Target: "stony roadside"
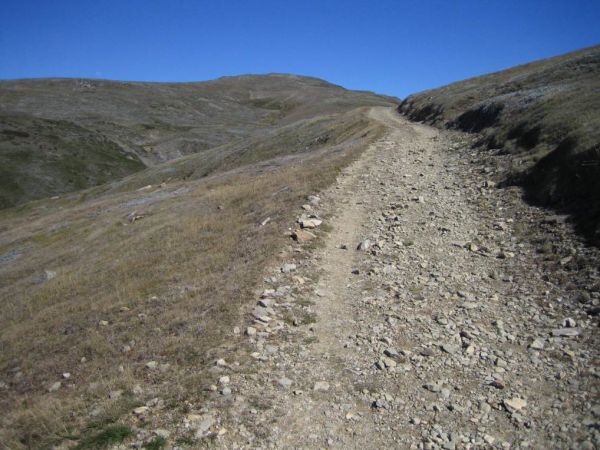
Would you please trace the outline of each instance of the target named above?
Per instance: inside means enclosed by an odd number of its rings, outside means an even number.
[[[238,356],[225,354],[215,362],[214,401],[195,413],[185,423],[198,446],[224,448],[343,448],[480,449],[570,448],[591,449],[600,447],[599,355],[598,320],[600,301],[599,254],[578,241],[562,218],[523,203],[518,188],[498,189],[495,184],[506,161],[473,151],[467,137],[408,122],[386,109],[374,109],[371,115],[389,125],[390,133],[367,150],[361,159],[346,169],[331,189],[307,199],[290,234],[290,245],[281,255],[282,263],[267,274],[245,327],[232,331],[247,342],[248,362],[232,361]]]

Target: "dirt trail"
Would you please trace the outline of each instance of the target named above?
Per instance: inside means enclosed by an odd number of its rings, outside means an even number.
[[[283,288],[281,296],[274,295],[266,313],[271,315],[250,339],[256,345],[257,374],[231,379],[240,391],[237,432],[226,434],[221,443],[230,448],[569,448],[591,448],[598,443],[598,371],[591,361],[598,360],[598,331],[582,304],[570,300],[574,295],[548,277],[534,246],[514,231],[520,222],[544,214],[521,203],[517,191],[492,189],[485,167],[477,166],[461,138],[401,119],[392,109],[374,108],[370,115],[390,127],[387,135],[368,149],[361,158],[345,170],[334,187],[323,193],[316,211],[331,228],[323,248],[290,252],[297,269],[268,278],[268,287]],[[280,318],[299,317],[300,312],[313,319],[291,323]],[[597,270],[590,270],[583,275],[592,284],[598,281]],[[357,251],[357,245],[368,238],[369,248]],[[597,290],[591,294],[597,304]]]

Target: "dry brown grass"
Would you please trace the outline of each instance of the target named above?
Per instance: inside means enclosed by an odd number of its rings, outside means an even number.
[[[206,371],[213,361],[240,344],[231,330],[243,320],[244,306],[254,301],[253,292],[267,265],[272,264],[278,249],[285,245],[284,231],[292,224],[295,212],[306,196],[330,184],[340,170],[382,131],[378,126],[364,121],[363,115],[355,112],[356,126],[345,129],[336,146],[309,154],[283,157],[271,164],[254,165],[205,179],[176,182],[160,189],[172,192],[184,187],[181,193],[133,207],[123,206],[132,200],[154,195],[154,190],[113,193],[81,202],[73,198],[55,202],[45,201],[18,211],[13,209],[0,214],[0,254],[16,248],[22,253],[19,258],[0,263],[0,295],[3,301],[0,322],[0,380],[6,384],[1,399],[0,445],[10,448],[43,448],[70,437],[85,437],[109,424],[130,422],[132,408],[159,396],[172,411],[171,419],[185,411],[184,401],[201,406],[210,380]],[[147,371],[144,364],[151,360],[170,365],[166,371]],[[125,216],[134,210],[145,217],[128,225]],[[44,282],[38,280],[45,270],[56,271],[57,277]],[[120,400],[108,400],[109,391],[124,390]],[[48,393],[48,386],[56,381],[63,381],[58,392]],[[134,395],[132,389],[139,383],[144,394]],[[262,228],[258,224],[268,216],[273,220]],[[72,374],[69,380],[61,380],[64,371]],[[132,351],[122,351],[127,344]]]

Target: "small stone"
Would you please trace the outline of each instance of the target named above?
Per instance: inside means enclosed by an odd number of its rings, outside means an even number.
[[[274,305],[274,303],[272,299],[262,299],[258,301],[258,305],[266,308],[270,307]]]
[[[544,342],[542,339],[536,338],[529,346],[529,348],[536,350],[543,350],[544,348]]]
[[[138,407],[133,410],[133,414],[140,416],[146,414],[149,410],[150,408],[147,406],[141,406],[139,407]]]
[[[571,318],[566,318],[565,320],[564,318],[562,325],[566,328],[572,328],[576,327],[577,324],[575,320]]]
[[[392,358],[398,358],[400,357],[400,353],[396,350],[391,348],[387,348],[389,349],[384,350],[384,354],[389,357]]]
[[[167,430],[163,429],[156,429],[153,431],[154,435],[155,435],[161,438],[166,439],[170,436],[171,433]]]
[[[508,363],[504,360],[500,358],[496,358],[495,363],[496,366],[499,367],[506,368],[508,365]]]
[[[46,270],[44,272],[44,277],[46,281],[50,280],[56,277],[57,273],[56,271]]]
[[[552,336],[559,337],[573,337],[577,336],[581,334],[581,329],[579,328],[562,328],[558,329],[552,330]]]
[[[320,197],[316,195],[311,195],[307,197],[307,199],[311,205],[316,206],[318,206],[320,203]]]
[[[328,391],[330,386],[329,387],[329,383],[325,381],[319,381],[314,384],[313,389],[315,391]]]
[[[476,252],[480,249],[479,248],[476,244],[472,243],[468,243],[466,246],[466,248],[472,252]]]
[[[393,359],[389,357],[385,357],[381,359],[386,368],[393,368],[397,366],[397,362]]]
[[[361,251],[365,251],[369,249],[371,246],[371,241],[368,239],[366,239],[364,240],[358,244],[357,249],[357,250]]]
[[[311,219],[301,220],[299,223],[303,229],[312,229],[316,228],[322,224],[322,220],[321,220],[313,218]]]
[[[215,418],[210,414],[199,416],[201,415],[194,414],[192,415],[188,415],[187,421],[195,428],[195,437],[198,439],[205,437],[209,434],[210,428],[215,424]]]
[[[458,352],[459,348],[457,345],[449,344],[443,344],[441,347],[443,351],[449,354],[454,354]]]
[[[430,348],[426,348],[420,351],[420,355],[426,357],[430,357],[434,355],[436,353]]]
[[[224,385],[229,384],[230,382],[230,377],[228,376],[221,376],[219,379],[219,384]]]
[[[294,240],[300,243],[310,241],[316,238],[317,236],[309,231],[305,230],[299,229],[294,231],[291,235]]]
[[[289,273],[295,271],[297,267],[296,268],[296,264],[290,263],[286,263],[288,264],[284,264],[281,268],[281,272],[284,273]]]
[[[526,401],[522,399],[517,397],[512,397],[514,398],[504,400],[503,403],[506,408],[511,412],[519,411],[528,405]]]
[[[48,392],[54,392],[60,389],[62,385],[60,381],[59,383],[58,381],[52,384],[48,387]]]
[[[221,394],[224,396],[228,396],[231,395],[232,391],[231,388],[227,387],[226,387],[221,390]]]
[[[68,372],[64,372],[62,375],[63,379],[69,379],[71,376],[72,375]]]
[[[158,362],[154,361],[150,361],[145,364],[145,367],[150,370],[154,370],[158,368]]]
[[[388,401],[382,398],[380,398],[373,402],[373,407],[379,409],[387,409],[389,408],[389,404]]]
[[[288,378],[284,377],[281,378],[277,380],[278,385],[284,388],[288,388],[292,385],[293,381]]]
[[[514,252],[506,251],[500,251],[497,257],[500,259],[510,259],[515,257],[515,253]]]
[[[487,444],[492,445],[494,444],[495,440],[496,439],[492,436],[487,434],[486,433],[483,437],[484,440]]]
[[[109,322],[105,320],[100,320],[99,323],[100,326],[108,326],[109,324]]]
[[[215,360],[215,365],[220,367],[224,367],[227,366],[226,360],[222,358]]]
[[[249,336],[255,336],[257,332],[256,328],[249,326],[246,330],[246,335]]]
[[[429,382],[431,383],[426,383],[423,387],[431,392],[432,392],[436,393],[441,391],[441,386],[437,383]]]

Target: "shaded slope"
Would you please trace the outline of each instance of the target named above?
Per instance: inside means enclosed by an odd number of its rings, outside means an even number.
[[[501,149],[501,153],[513,155],[513,167],[502,175],[507,183],[516,182],[523,185],[530,200],[541,204],[554,206],[573,215],[581,231],[595,242],[599,243],[600,202],[600,45],[578,51],[455,83],[409,96],[400,104],[399,111],[411,119],[439,126],[480,134],[477,145],[489,149]]]
[[[226,77],[211,81],[194,83],[156,83],[77,79],[41,79],[0,81],[0,162],[6,173],[0,184],[0,208],[92,186],[115,180],[146,167],[252,137],[260,137],[278,127],[311,117],[348,111],[358,106],[389,105],[392,99],[366,92],[351,91],[315,78],[274,74]]]

